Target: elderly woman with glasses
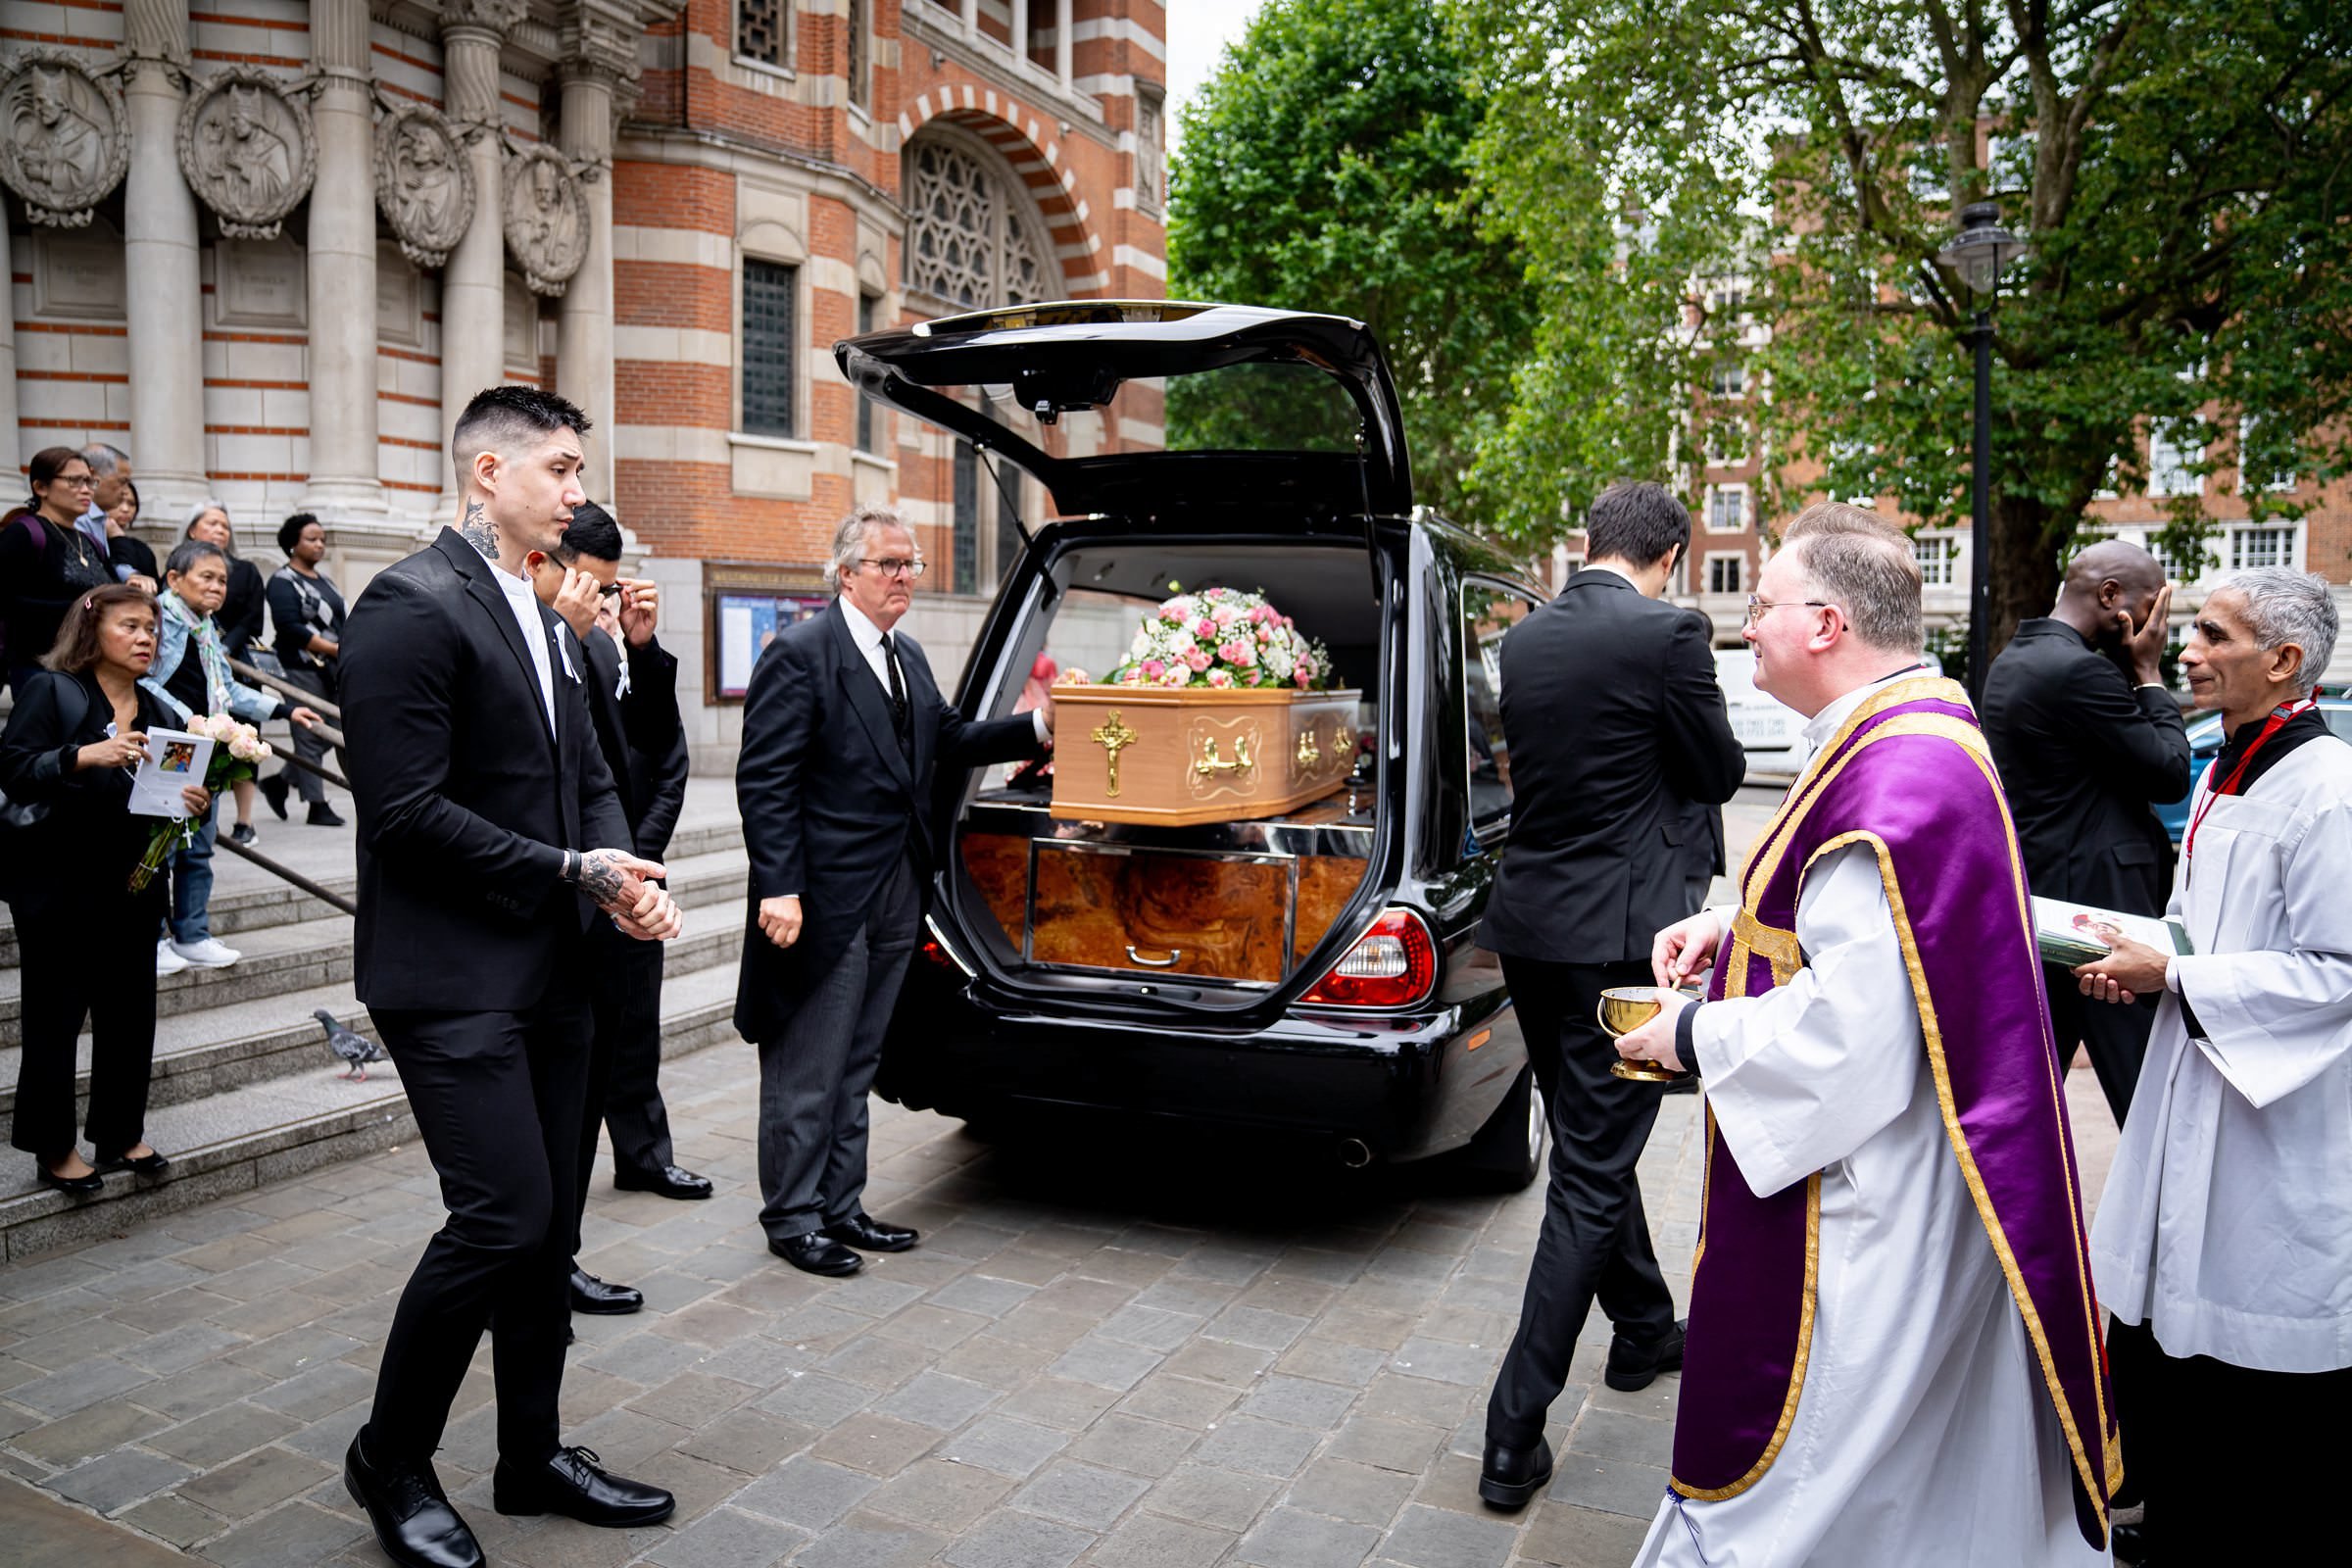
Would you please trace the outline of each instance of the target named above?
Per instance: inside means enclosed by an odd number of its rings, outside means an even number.
[[[90,505],[95,482],[90,465],[75,449],[59,446],[38,451],[28,466],[31,496],[0,521],[0,626],[4,631],[10,690],[19,698],[54,643],[67,612],[88,591],[115,583],[116,575],[108,554],[77,525]]]

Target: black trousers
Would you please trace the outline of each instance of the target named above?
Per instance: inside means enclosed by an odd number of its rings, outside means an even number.
[[[324,783],[316,773],[288,762],[281,767],[280,774],[289,780],[298,797],[308,803],[323,803],[326,799]],[[324,763],[329,750],[325,742],[302,726],[289,724],[295,755],[317,764]],[[317,670],[287,666],[283,673],[289,682],[323,698],[330,698],[330,681],[326,675]],[[347,780],[350,776],[342,752],[334,753],[334,766]]]
[[[581,1141],[578,1155],[574,1251],[591,1183],[599,1124],[609,1127],[617,1168],[657,1174],[675,1157],[658,1080],[661,1055],[661,994],[663,971],[662,945],[629,938],[601,916],[591,927],[587,940],[592,1041],[589,1051]]]
[[[127,869],[72,872],[104,886],[84,890],[89,896],[19,912],[17,927],[21,956],[21,1063],[11,1141],[15,1148],[53,1161],[74,1148],[76,1042],[86,1016],[93,1036],[91,1086],[85,1132],[99,1153],[114,1154],[142,1142],[156,1029],[155,949],[158,924],[168,906],[168,892],[161,878],[136,895],[120,889]]]
[[[2341,1558],[2341,1532],[2325,1505],[2289,1483],[2262,1480],[2263,1457],[2288,1446],[2287,1469],[2316,1479],[2341,1474],[2352,1461],[2352,1431],[2344,1416],[2352,1406],[2352,1368],[2299,1374],[2255,1370],[2205,1357],[2174,1357],[2163,1350],[2149,1328],[2109,1319],[2108,1350],[2119,1425],[2126,1439],[2127,1480],[2145,1500],[2143,1529],[2151,1561],[2195,1565],[2314,1563]]]
[[[368,1431],[369,1450],[394,1462],[425,1462],[438,1445],[454,1397],[485,1328],[492,1334],[499,1453],[525,1466],[545,1460],[560,1446],[558,1405],[568,1315],[567,1282],[576,1227],[574,1197],[591,1022],[586,999],[559,988],[537,1006],[520,1012],[429,1012],[370,1009],[399,1074],[441,1185],[449,1219],[430,1241],[395,1310]]]
[[[2127,1006],[2082,997],[2077,979],[2065,968],[2045,964],[2044,973],[2055,1040],[2062,1062],[2071,1060],[2075,1043],[2080,1042],[2086,1051],[2098,1082],[2119,1127],[2124,1123],[2143,1062],[2159,1001],[2156,997],[2145,997]]]
[[[1488,1441],[1527,1447],[1542,1434],[1546,1412],[1565,1385],[1570,1361],[1590,1309],[1596,1299],[1620,1336],[1639,1342],[1653,1341],[1673,1328],[1674,1309],[1650,1239],[1635,1167],[1657,1115],[1662,1087],[1615,1078],[1608,1072],[1618,1054],[1594,1016],[1600,991],[1612,985],[1649,984],[1646,961],[1569,964],[1504,956],[1500,961],[1546,1108],[1552,1140],[1545,1209],[1515,1336],[1502,1361],[1488,1408]]]

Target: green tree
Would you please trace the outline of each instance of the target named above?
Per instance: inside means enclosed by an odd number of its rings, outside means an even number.
[[[1967,519],[1973,296],[1937,259],[1961,203],[1992,198],[2033,251],[2004,280],[1995,320],[1992,549],[1994,643],[2051,601],[2063,556],[2100,491],[2145,489],[2150,426],[2193,453],[2208,491],[2241,485],[2254,514],[2294,514],[2300,504],[2261,480],[2342,474],[2352,393],[2352,19],[2343,0],[1450,0],[1466,55],[1479,61],[1489,111],[1475,153],[1493,216],[1528,249],[1546,308],[1508,417],[1480,454],[1472,488],[1518,499],[1499,513],[1531,518],[1622,471],[1663,474],[1722,329],[1695,282],[1743,271],[1773,339],[1755,360],[1764,379],[1767,455],[1777,466],[1799,453],[1826,466],[1827,492],[1888,495],[1923,522]],[[2209,528],[2195,496],[2172,502],[2170,546],[2181,550]]]
[[[1516,244],[1502,232],[1484,232],[1468,178],[1468,150],[1484,113],[1442,16],[1419,0],[1272,0],[1182,115],[1182,151],[1171,160],[1168,248],[1170,296],[1343,314],[1366,321],[1381,342],[1396,378],[1413,462],[1416,496],[1473,528],[1496,524],[1482,504],[1467,504],[1462,479],[1476,449],[1498,422],[1536,317]],[[1264,447],[1287,408],[1218,396],[1218,376],[1171,382],[1168,417],[1172,443]]]

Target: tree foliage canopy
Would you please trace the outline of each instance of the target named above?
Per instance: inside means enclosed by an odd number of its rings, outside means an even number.
[[[1417,0],[1271,0],[1203,89],[1182,109],[1182,147],[1171,163],[1168,255],[1170,296],[1343,314],[1364,320],[1379,337],[1396,377],[1420,498],[1472,526],[1505,525],[1467,499],[1462,479],[1479,445],[1497,426],[1536,318],[1517,245],[1507,234],[1483,232],[1468,173],[1468,150],[1483,117],[1466,66],[1438,10]],[[1219,398],[1213,376],[1170,383],[1168,419],[1175,444],[1262,448],[1285,409]]]
[[[2237,488],[2255,515],[2296,510],[2268,480],[2345,471],[2352,361],[2352,6],[2331,0],[1449,0],[1486,112],[1473,151],[1491,220],[1523,248],[1544,306],[1505,416],[1481,444],[1468,483],[1483,514],[1536,531],[1618,474],[1664,474],[1737,306],[1708,307],[1704,279],[1744,274],[1772,341],[1752,357],[1770,395],[1752,400],[1775,469],[1798,453],[1825,466],[1830,493],[1886,495],[1929,522],[1967,516],[1973,297],[1937,257],[1959,204],[1990,197],[2033,251],[2004,280],[1994,322],[1994,638],[2049,602],[2062,553],[2099,492],[2146,487],[2148,429],[2194,453],[2208,491]],[[2205,526],[2193,496],[2172,508],[2176,549]]]

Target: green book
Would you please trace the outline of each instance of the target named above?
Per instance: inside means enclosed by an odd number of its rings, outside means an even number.
[[[2097,960],[2109,955],[2110,943],[2099,928],[2110,928],[2125,937],[2163,952],[2187,956],[2195,951],[2182,924],[2176,918],[2124,913],[2036,896],[2031,900],[2034,932],[2039,955],[2046,962],[2072,967]]]

